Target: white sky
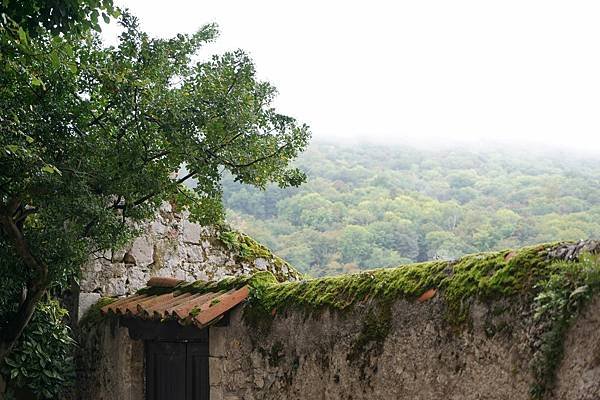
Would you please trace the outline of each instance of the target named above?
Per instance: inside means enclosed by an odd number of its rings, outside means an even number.
[[[279,1],[187,0],[120,0],[120,4],[129,7],[140,19],[143,28],[154,36],[167,37],[180,32],[193,32],[207,22],[218,22],[222,36],[209,52],[219,52],[241,48],[247,51],[255,61],[260,77],[271,81],[280,91],[276,105],[281,111],[309,124],[316,139],[411,142],[418,141],[438,143],[463,142],[535,143],[587,151],[600,156],[600,1],[507,0],[499,1],[481,0],[341,1],[325,0]]]

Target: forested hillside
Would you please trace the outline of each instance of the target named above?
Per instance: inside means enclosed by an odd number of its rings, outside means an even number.
[[[454,258],[466,253],[510,248],[540,242],[600,237],[600,160],[561,154],[535,154],[505,150],[470,151],[464,150],[422,150],[408,147],[314,144],[296,163],[308,174],[308,182],[299,188],[281,190],[270,186],[264,191],[238,184],[228,177],[224,182],[224,197],[229,223],[259,240],[304,272],[315,276],[341,273],[437,258]]]

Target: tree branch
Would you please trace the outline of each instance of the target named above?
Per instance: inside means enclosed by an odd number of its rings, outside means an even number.
[[[0,216],[0,225],[19,256],[27,268],[34,272],[34,277],[27,282],[27,294],[19,306],[16,314],[1,333],[0,350],[0,362],[2,362],[6,356],[12,349],[30,320],[33,314],[36,305],[46,291],[49,281],[48,266],[42,261],[33,255],[25,238],[12,216],[20,203],[17,198],[12,198],[4,208]]]
[[[262,157],[260,157],[249,162],[241,164],[237,164],[230,161],[221,158],[216,154],[210,154],[214,157],[226,165],[235,168],[242,168],[249,167],[255,164],[266,160],[276,156],[289,146],[286,144],[281,146],[274,152]]]
[[[134,207],[139,205],[143,203],[153,197],[162,192],[160,191],[155,191],[139,198],[131,203],[118,204],[114,204],[108,208],[115,209],[119,209],[123,210],[129,207]],[[192,171],[183,177],[174,182],[177,186],[182,183],[196,175],[197,173],[196,171]]]
[[[38,208],[34,207],[30,207],[32,208],[24,208],[19,214],[14,221],[17,226],[24,223],[25,220],[29,215],[34,214],[38,212]]]

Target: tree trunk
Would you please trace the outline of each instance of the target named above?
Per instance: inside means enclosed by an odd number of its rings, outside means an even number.
[[[44,294],[46,287],[29,290],[24,302],[20,304],[17,312],[13,319],[9,322],[8,326],[1,332],[0,339],[0,363],[2,363],[7,355],[11,352],[14,346],[22,334],[25,328],[29,322],[35,310],[37,304]]]
[[[31,252],[28,244],[21,230],[13,218],[13,216],[20,203],[17,199],[11,199],[6,207],[3,207],[0,213],[0,225],[5,235],[13,245],[16,252],[27,268],[34,272],[34,278],[27,283],[27,293],[25,298],[19,306],[16,314],[8,324],[8,326],[0,332],[0,364],[1,364],[17,342],[31,318],[38,302],[42,297],[47,289],[48,281],[48,268],[46,264],[40,260]]]

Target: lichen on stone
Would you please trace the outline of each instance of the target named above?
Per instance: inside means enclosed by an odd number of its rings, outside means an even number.
[[[228,249],[236,252],[241,260],[252,262],[258,259],[263,259],[269,261],[273,266],[272,274],[280,281],[286,281],[292,279],[300,279],[301,275],[298,271],[283,259],[275,255],[265,246],[259,243],[251,237],[240,232],[235,231],[228,227],[222,226],[219,238]]]

